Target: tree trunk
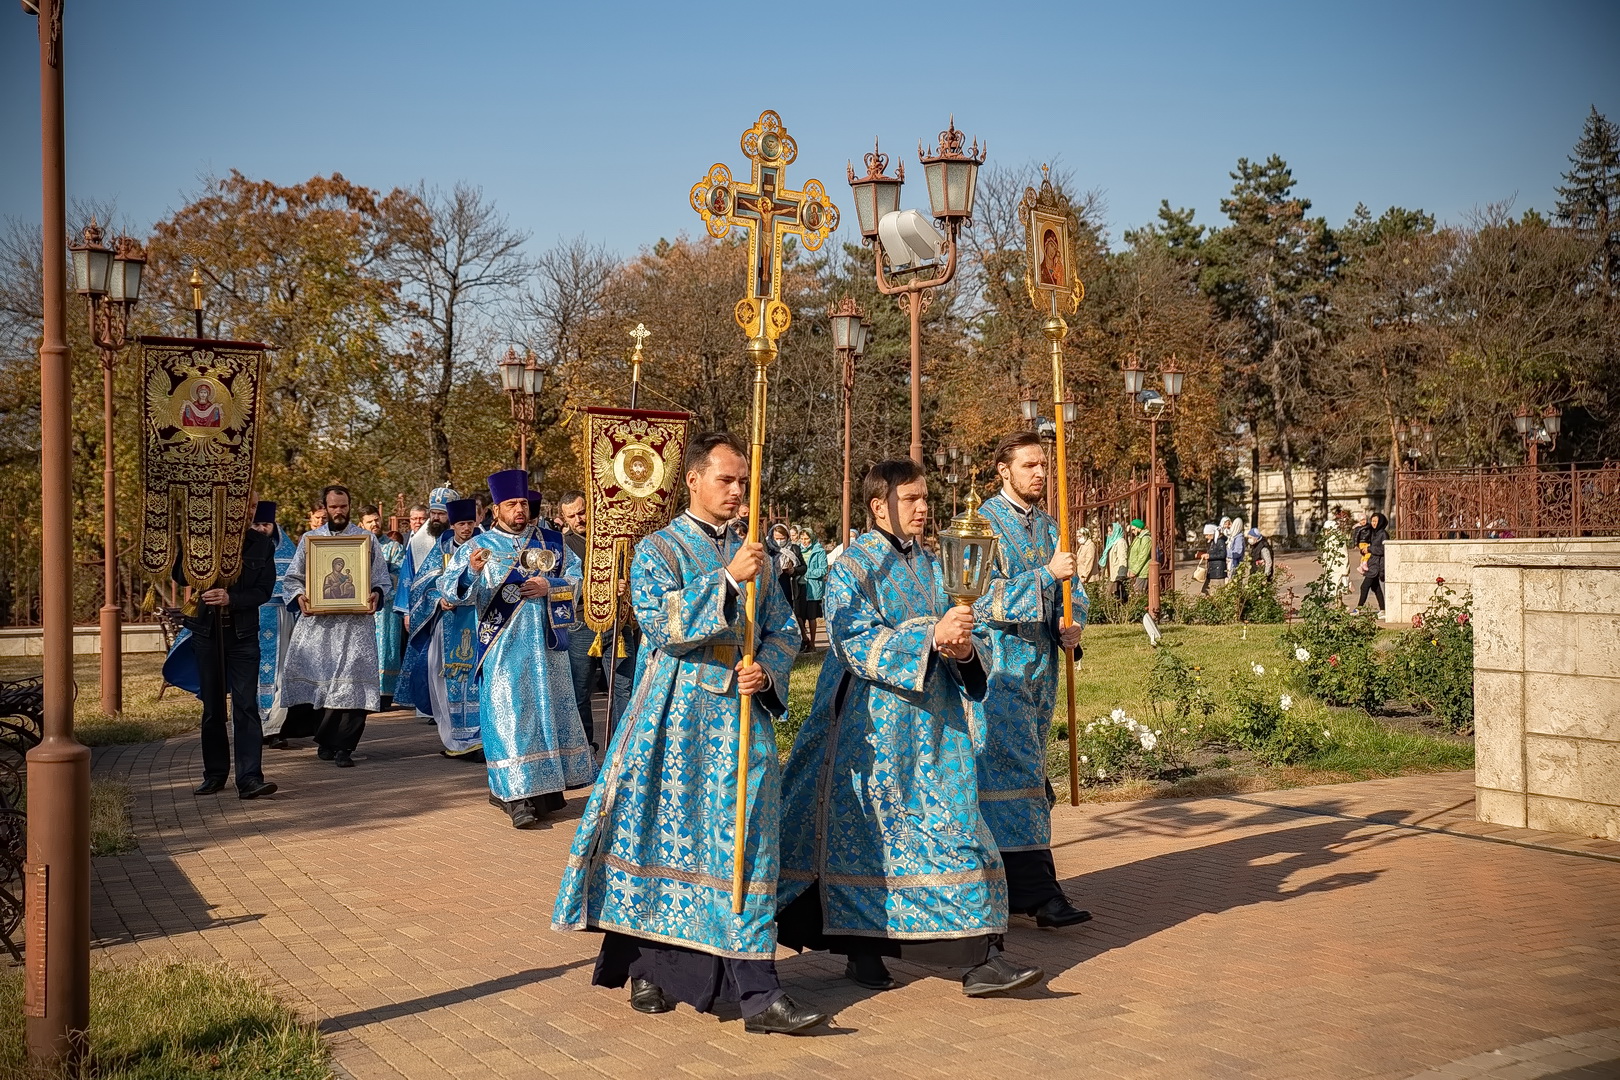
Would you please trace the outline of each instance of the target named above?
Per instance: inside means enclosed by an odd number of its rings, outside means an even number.
[[[455,291],[453,287],[446,300],[443,334],[440,345],[440,368],[438,384],[428,401],[430,437],[437,478],[446,484],[452,476],[452,462],[446,426],[446,420],[453,383],[455,348]]]

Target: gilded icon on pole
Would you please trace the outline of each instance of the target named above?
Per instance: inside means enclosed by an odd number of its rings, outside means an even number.
[[[1043,176],[1040,189],[1027,188],[1021,206],[1025,217],[1027,264],[1025,282],[1037,311],[1054,314],[1074,314],[1084,294],[1084,288],[1077,275],[1073,232],[1076,222],[1068,199],[1056,191],[1050,181],[1048,167],[1042,165]]]

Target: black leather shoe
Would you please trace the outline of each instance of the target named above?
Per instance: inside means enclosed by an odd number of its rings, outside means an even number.
[[[666,1013],[674,1010],[675,1004],[662,991],[657,985],[648,980],[634,978],[630,979],[630,1004],[635,1011],[649,1015]]]
[[[849,956],[844,976],[864,988],[877,991],[893,990],[897,985],[891,976],[881,956],[870,955]]]
[[[317,752],[318,758],[323,761],[333,761],[337,753],[334,749],[324,746],[319,746]]]
[[[239,799],[248,800],[273,794],[278,790],[277,785],[273,782],[261,781],[239,788]]]
[[[519,802],[513,805],[511,812],[511,824],[516,829],[531,829],[541,825],[541,819],[527,802]]]
[[[1045,976],[1041,968],[1019,968],[999,953],[986,962],[971,969],[963,976],[963,990],[966,995],[975,997],[1006,992],[1022,988],[1037,982]]]
[[[349,750],[338,750],[334,756],[334,762],[337,767],[342,768],[347,768],[354,767],[355,763]]]
[[[225,779],[214,779],[210,778],[204,780],[204,782],[194,790],[194,794],[199,796],[213,794],[222,790],[225,785]]]
[[[288,749],[288,742],[285,737],[277,735],[265,737],[263,745],[267,748],[276,749]]]
[[[1037,926],[1044,928],[1060,928],[1080,924],[1091,920],[1092,916],[1089,911],[1076,908],[1064,897],[1055,897],[1034,911]]]
[[[784,995],[762,1012],[744,1020],[745,1031],[749,1033],[778,1034],[800,1034],[827,1022],[829,1016],[798,1007],[788,996]]]

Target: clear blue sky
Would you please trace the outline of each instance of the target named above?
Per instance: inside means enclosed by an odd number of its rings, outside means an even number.
[[[912,164],[918,138],[931,140],[953,110],[961,129],[988,142],[992,161],[1016,166],[1052,159],[1105,196],[1112,235],[1151,219],[1161,197],[1214,221],[1237,156],[1284,155],[1317,211],[1339,224],[1356,205],[1422,207],[1451,222],[1496,199],[1547,209],[1590,104],[1620,121],[1620,2],[1498,2],[1216,3],[937,3],[717,4],[388,0],[71,0],[66,11],[69,197],[112,198],[137,228],[180,206],[205,174],[234,169],[287,184],[334,170],[369,186],[475,182],[540,246],[581,232],[625,255],[661,237],[700,230],[686,192],[714,160],[741,165],[738,137],[764,107],[778,109],[802,150],[789,179],[821,178],[852,223],[843,168],[877,137]],[[34,22],[9,1],[0,6],[0,214],[38,220],[37,79]],[[921,183],[908,183],[907,205],[927,205]]]

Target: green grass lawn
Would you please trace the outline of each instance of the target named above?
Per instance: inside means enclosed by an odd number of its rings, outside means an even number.
[[[99,657],[93,654],[76,656],[74,671],[78,691],[75,703],[75,734],[81,743],[92,746],[135,743],[159,740],[197,730],[202,712],[196,696],[170,686],[159,701],[163,655],[155,653],[136,653],[124,657],[124,713],[117,719],[100,715]],[[0,659],[0,679],[17,679],[40,674],[42,664],[39,657],[11,657]]]
[[[145,963],[122,965],[96,963],[91,967],[90,1074],[104,1080],[327,1080],[333,1076],[319,1033],[262,986],[222,965]],[[21,969],[11,968],[0,975],[0,1077],[31,1077],[25,1050]]]
[[[1286,766],[1268,766],[1239,751],[1204,750],[1192,755],[1198,774],[1175,781],[1133,781],[1087,784],[1082,797],[1094,802],[1126,798],[1195,796],[1357,780],[1374,777],[1472,768],[1474,759],[1471,740],[1432,729],[1419,718],[1391,719],[1371,716],[1361,709],[1335,708],[1296,693],[1294,709],[1336,736],[1327,750],[1303,762]],[[1147,684],[1155,653],[1140,625],[1103,625],[1086,629],[1083,658],[1075,679],[1076,718],[1080,724],[1109,714],[1116,707],[1147,722],[1154,716]],[[1251,662],[1278,669],[1286,662],[1278,642],[1283,625],[1164,626],[1161,647],[1175,649],[1190,667],[1198,668],[1215,691],[1218,707],[1213,719],[1218,724],[1230,715],[1223,688],[1229,672],[1248,669]],[[783,757],[809,709],[824,652],[801,657],[792,674],[789,717],[777,733]],[[1064,791],[1067,780],[1067,745],[1062,736],[1068,716],[1061,682],[1049,759],[1054,785]]]

